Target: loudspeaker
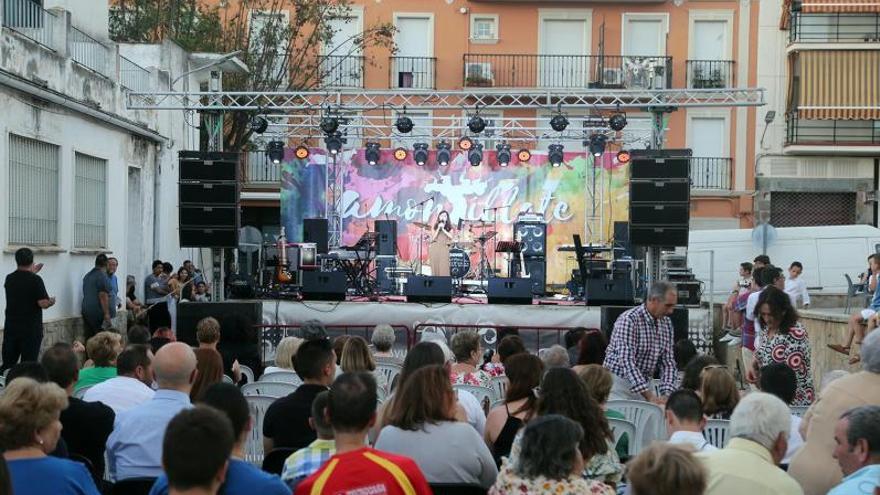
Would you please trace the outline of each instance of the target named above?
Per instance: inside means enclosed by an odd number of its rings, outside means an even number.
[[[386,294],[393,293],[395,288],[395,283],[394,278],[387,270],[396,268],[396,256],[378,255],[376,258],[376,278],[379,291]]]
[[[408,276],[405,292],[407,302],[440,302],[450,303],[452,298],[452,278],[448,276]]]
[[[179,200],[181,205],[237,205],[238,199],[238,186],[234,183],[208,182],[197,182],[193,183],[181,183],[179,186]]]
[[[689,179],[689,173],[690,159],[687,157],[675,158],[633,159],[630,166],[631,176],[631,180],[648,179]]]
[[[302,271],[302,286],[301,293],[304,300],[344,301],[346,294],[346,277],[344,272],[334,272]]]
[[[529,275],[528,279],[531,280],[532,294],[538,296],[542,296],[545,294],[546,282],[546,261],[544,257],[528,257],[524,259],[526,270]]]
[[[679,340],[688,338],[689,334],[689,312],[688,308],[684,308],[676,307],[670,317],[672,321],[674,336],[673,343]]]
[[[588,278],[586,282],[586,297],[588,306],[619,305],[628,305],[634,303],[634,292],[632,282],[629,278]]]
[[[516,222],[514,226],[514,239],[519,240],[523,243],[522,252],[525,257],[541,256],[545,256],[546,252],[546,224],[542,222]]]
[[[239,228],[233,228],[204,227],[196,226],[187,226],[181,225],[179,231],[179,238],[181,247],[214,248],[234,248],[238,246],[238,238]]]
[[[219,321],[221,326],[221,342],[224,333],[244,330],[248,332],[252,330],[254,325],[262,324],[262,303],[258,301],[225,301],[223,302],[185,302],[177,305],[177,340],[181,341],[194,346],[198,345],[196,334],[196,326],[198,322],[207,317],[213,317]]]
[[[615,250],[613,254],[615,258],[625,257],[627,256],[632,257],[632,251],[630,243],[629,222],[615,221],[613,224],[613,231],[614,235],[613,242],[613,246]]]
[[[646,204],[637,204],[633,203],[630,207],[630,222],[635,225],[688,225],[690,214],[689,204],[685,203],[665,204],[666,203]]]
[[[303,233],[302,238],[304,243],[315,243],[316,245],[318,254],[327,254],[328,250],[329,224],[328,219],[324,218],[308,218],[303,220]]]
[[[511,304],[532,305],[532,283],[530,279],[518,278],[506,278],[494,277],[488,279],[487,295],[489,304]]]
[[[189,226],[220,226],[227,227],[236,225],[238,221],[238,206],[206,206],[180,205],[180,225]]]
[[[378,238],[377,255],[383,255],[392,256],[396,255],[397,224],[397,220],[375,220],[375,230],[378,234]]]
[[[620,305],[616,306],[601,306],[601,325],[600,327],[606,336],[606,337],[610,342],[614,324],[620,315],[635,306],[629,305]]]
[[[196,181],[222,181],[237,182],[239,170],[239,153],[221,152],[181,151],[178,154],[180,167],[179,178],[181,182]]]
[[[690,183],[686,180],[678,179],[657,179],[653,180],[630,181],[630,199],[631,203],[647,203],[651,204],[660,203],[685,203],[689,202]]]
[[[654,246],[669,247],[688,246],[689,230],[687,226],[680,227],[660,226],[641,226],[631,225],[630,230],[631,244],[639,246]]]

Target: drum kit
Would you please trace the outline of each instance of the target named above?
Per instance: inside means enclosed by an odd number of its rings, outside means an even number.
[[[449,246],[450,274],[453,278],[483,281],[492,276],[493,269],[487,250],[489,243],[496,235],[492,223],[483,221],[475,221],[459,220],[457,229]],[[432,226],[422,222],[413,222],[410,224],[424,230],[431,230]],[[424,269],[430,267],[424,267],[421,273],[429,275]],[[425,238],[421,235],[420,241]]]

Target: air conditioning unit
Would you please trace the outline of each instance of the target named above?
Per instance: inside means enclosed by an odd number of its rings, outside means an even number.
[[[602,84],[606,86],[618,86],[622,87],[624,84],[624,76],[622,68],[604,68],[603,71],[602,80]]]
[[[484,63],[467,63],[465,67],[466,81],[466,85],[471,86],[492,86],[494,82],[490,63]]]

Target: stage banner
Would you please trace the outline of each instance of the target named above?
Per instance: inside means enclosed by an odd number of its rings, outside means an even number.
[[[572,252],[557,252],[560,245],[573,243],[572,234],[580,234],[585,243],[610,240],[613,221],[626,220],[628,215],[628,166],[616,163],[616,153],[607,153],[594,164],[593,157],[584,153],[566,153],[560,167],[551,167],[545,153],[535,152],[528,163],[513,163],[507,167],[498,166],[494,151],[485,152],[482,166],[470,166],[465,153],[455,151],[448,166],[438,166],[432,150],[426,166],[416,166],[410,150],[405,161],[394,160],[391,150],[384,150],[377,165],[369,165],[364,158],[364,149],[342,151],[335,158],[341,185],[342,245],[354,245],[365,231],[374,229],[374,220],[391,219],[398,221],[398,256],[402,263],[413,264],[420,255],[424,263],[428,261],[428,236],[441,211],[448,211],[454,227],[462,226],[454,233],[465,242],[489,231],[497,231],[495,240],[513,240],[513,225],[521,212],[532,212],[542,217],[547,224],[547,284],[566,284],[576,266]],[[306,160],[295,159],[289,149],[282,167],[281,218],[289,239],[293,242],[302,239],[302,219],[325,216],[325,199],[328,193],[328,161],[335,159],[323,149],[313,149]],[[494,240],[488,244],[487,254],[504,277],[507,273],[506,254],[494,255]],[[479,262],[478,249],[471,249],[472,267]]]

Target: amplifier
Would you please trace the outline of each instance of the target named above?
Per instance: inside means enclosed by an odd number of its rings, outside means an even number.
[[[701,282],[693,280],[695,281],[669,281],[674,285],[675,285],[678,296],[678,305],[689,306],[699,306],[701,301]]]

